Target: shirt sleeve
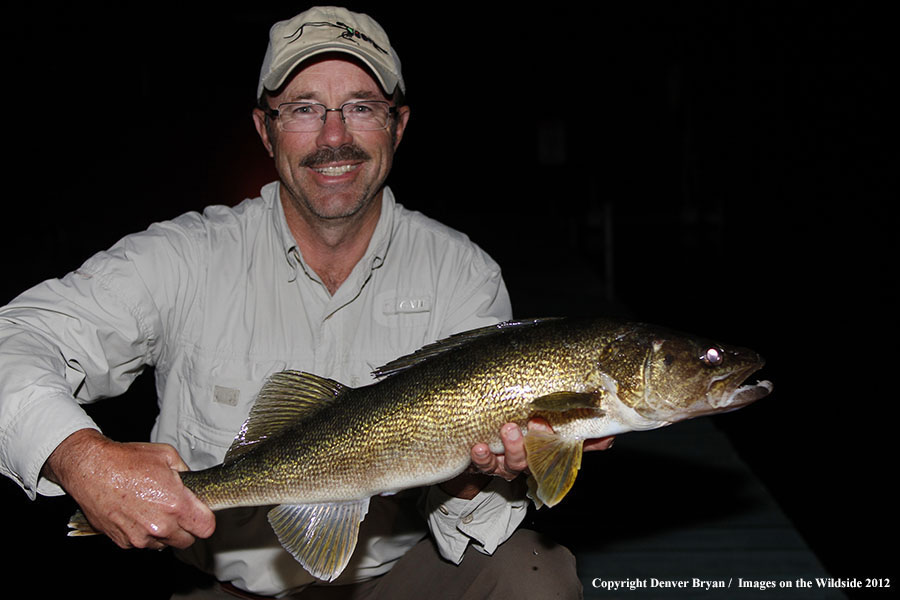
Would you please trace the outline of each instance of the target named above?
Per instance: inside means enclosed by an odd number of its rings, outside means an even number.
[[[163,274],[176,278],[182,268],[173,266],[181,252],[169,242],[174,230],[158,227],[125,238],[110,250],[93,256],[79,269],[59,279],[47,280],[22,294],[0,310],[0,472],[17,482],[32,499],[38,494],[58,495],[64,492],[39,474],[50,453],[68,436],[83,428],[99,429],[79,405],[122,394],[147,365],[154,364],[160,333],[159,295],[170,293],[171,283],[158,280]]]
[[[456,564],[461,562],[467,548],[470,544],[478,551],[489,555],[513,534],[527,514],[527,499],[520,479],[509,482],[496,476],[471,501],[448,495],[438,486],[430,487],[423,498],[423,509],[440,552],[444,558]]]
[[[473,244],[473,253],[463,253],[460,258],[459,272],[451,284],[450,299],[438,335],[438,339],[457,333],[506,321],[512,319],[512,310],[510,298],[499,266],[486,254]]]

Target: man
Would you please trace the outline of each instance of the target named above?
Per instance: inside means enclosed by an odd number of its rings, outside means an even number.
[[[303,369],[354,386],[370,383],[372,368],[450,334],[511,318],[509,299],[497,265],[464,236],[397,204],[384,183],[410,117],[399,60],[382,28],[367,16],[332,7],[312,9],[273,27],[259,82],[255,126],[278,171],[279,181],[263,187],[260,197],[231,208],[210,206],[202,215],[188,214],[127,237],[65,277],[36,286],[0,310],[0,428],[5,433],[0,468],[31,495],[68,493],[78,502],[92,525],[123,547],[178,548],[181,556],[224,583],[189,597],[226,597],[230,590],[270,595],[298,592],[301,599],[336,593],[396,598],[435,586],[456,598],[465,589],[483,598],[490,590],[543,595],[545,587],[573,595],[580,593],[571,554],[518,529],[527,508],[516,476],[527,467],[520,431],[510,424],[501,430],[505,453],[495,456],[481,443],[472,449],[476,470],[424,491],[374,499],[362,527],[356,553],[334,588],[319,586],[279,545],[265,519],[265,508],[212,512],[182,485],[177,472],[219,464],[266,377],[285,368]],[[155,365],[160,412],[150,443],[117,443],[104,437],[77,404],[122,393],[146,365]],[[427,539],[415,505],[418,501],[432,535]]]

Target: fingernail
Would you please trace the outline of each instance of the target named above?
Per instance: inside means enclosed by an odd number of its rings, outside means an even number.
[[[507,429],[506,435],[507,439],[514,441],[519,439],[521,433],[518,427],[511,427]]]
[[[489,454],[488,453],[487,449],[479,447],[473,450],[475,456],[482,458],[487,456]]]

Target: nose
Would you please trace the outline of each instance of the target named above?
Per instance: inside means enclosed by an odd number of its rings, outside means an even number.
[[[352,136],[347,129],[340,109],[328,109],[324,116],[324,122],[317,138],[319,145],[334,147],[338,147],[352,141]]]

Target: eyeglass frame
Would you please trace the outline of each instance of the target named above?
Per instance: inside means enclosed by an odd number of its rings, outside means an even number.
[[[381,100],[355,100],[346,102],[335,108],[329,108],[324,103],[303,101],[285,102],[281,103],[275,108],[271,108],[267,106],[261,108],[265,116],[274,120],[279,120],[279,129],[287,133],[315,133],[321,130],[324,126],[329,112],[340,112],[342,123],[347,127],[347,120],[343,111],[345,107],[357,104],[370,103],[375,103],[388,105],[388,117],[389,119],[398,113],[398,107],[387,101]],[[281,108],[290,105],[322,106],[325,111],[319,120],[323,123],[318,129],[309,131],[295,131],[285,130],[279,119],[282,113]],[[382,127],[377,129],[359,130],[347,128],[349,131],[380,131],[388,128],[390,122],[386,122]]]

